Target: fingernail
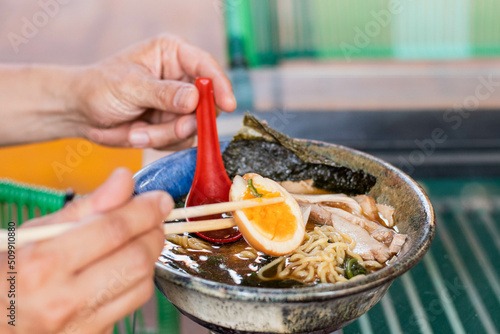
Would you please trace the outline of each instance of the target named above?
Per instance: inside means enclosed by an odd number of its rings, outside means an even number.
[[[236,99],[234,95],[232,95],[232,101],[236,110],[237,107],[237,103]]]
[[[178,90],[174,98],[174,106],[180,108],[187,108],[189,104],[189,100],[192,95],[194,92],[194,88],[188,86],[184,86]]]
[[[122,177],[119,175],[125,174],[129,175],[130,178],[132,175],[129,169],[124,167],[118,167],[113,171],[106,181],[106,182],[113,183],[115,182],[115,179],[118,179]]]
[[[110,178],[116,177],[118,175],[125,173],[130,173],[130,170],[128,168],[124,167],[119,167],[115,169],[110,176]]]
[[[162,213],[162,214],[165,218],[171,211],[173,207],[173,202],[172,198],[168,193],[164,193],[160,201],[160,209]]]
[[[139,131],[132,131],[129,136],[129,140],[133,147],[138,148],[142,148],[147,147],[150,142],[150,140],[149,136],[145,131],[141,130]]]
[[[186,138],[194,134],[197,128],[197,122],[195,117],[191,117],[187,120],[186,120],[182,126],[181,133],[180,135],[182,139]]]

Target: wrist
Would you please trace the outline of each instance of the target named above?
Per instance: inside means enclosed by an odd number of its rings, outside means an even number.
[[[57,132],[54,139],[69,137],[77,137],[79,125],[82,121],[80,115],[79,83],[82,76],[83,69],[79,67],[60,67],[56,66],[40,69],[40,74],[42,77],[47,76],[47,81],[51,84],[47,84],[42,94],[43,98],[41,99],[47,102],[40,110],[40,115],[52,121],[54,132]]]
[[[78,68],[51,66],[23,65],[19,66],[6,66],[0,67],[0,99],[3,108],[0,112],[3,121],[0,125],[0,145],[9,145],[43,141],[76,136],[75,125],[78,121],[78,116],[74,109],[74,82],[79,72]]]

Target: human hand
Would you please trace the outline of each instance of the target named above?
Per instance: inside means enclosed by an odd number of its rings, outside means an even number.
[[[56,213],[27,222],[19,230],[32,226],[74,221],[75,227],[61,235],[47,240],[28,244],[16,250],[17,279],[16,286],[17,321],[15,327],[9,326],[5,320],[0,323],[0,333],[58,333],[62,334],[109,333],[114,323],[146,302],[153,292],[153,278],[154,265],[164,245],[162,222],[173,207],[172,199],[167,193],[151,192],[132,198],[133,182],[131,172],[120,168],[99,188],[89,196],[74,201]],[[0,256],[0,272],[7,273],[7,256],[4,251]],[[0,308],[6,310],[9,301],[5,292],[0,297]],[[7,282],[4,278],[0,281],[1,292],[8,291]]]
[[[192,83],[196,77],[210,77],[213,82],[216,105],[223,111],[230,112],[236,108],[236,103],[229,80],[220,66],[210,54],[176,37],[165,35],[134,46],[117,55],[98,63],[79,72],[77,86],[77,102],[75,108],[80,116],[78,131],[80,135],[97,143],[112,146],[166,149],[172,150],[186,148],[192,146],[196,129],[196,116],[193,112],[198,104],[198,91]]]

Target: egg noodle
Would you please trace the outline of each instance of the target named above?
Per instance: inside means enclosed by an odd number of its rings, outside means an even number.
[[[171,242],[178,245],[180,247],[178,250],[179,252],[188,253],[188,250],[211,250],[211,245],[206,242],[199,239],[195,237],[191,237],[187,235],[166,235],[166,239]]]
[[[291,278],[304,283],[312,283],[316,282],[327,283],[331,283],[347,281],[342,265],[346,254],[357,259],[360,264],[364,263],[360,256],[352,252],[356,244],[354,240],[348,235],[339,233],[331,226],[324,225],[315,227],[312,231],[307,232],[303,242],[299,248],[289,255],[280,257],[260,269],[257,273],[258,277],[262,280],[287,279]],[[268,272],[272,272],[271,276]]]
[[[356,259],[362,265],[375,269],[382,268],[381,264],[376,261],[365,261],[357,254],[352,252],[357,243],[348,235],[337,232],[331,225],[320,225],[307,232],[301,246],[290,254],[275,259],[258,270],[257,274],[260,279],[264,281],[280,279],[293,279],[303,283],[333,283],[347,281],[344,270],[342,266],[346,255]],[[176,244],[182,248],[181,252],[188,252],[188,249],[195,250],[211,250],[210,244],[197,238],[186,235],[168,235],[167,240]],[[248,248],[235,255],[242,259],[253,260],[258,257],[257,251],[252,248]],[[358,275],[351,279],[359,278],[365,275]]]

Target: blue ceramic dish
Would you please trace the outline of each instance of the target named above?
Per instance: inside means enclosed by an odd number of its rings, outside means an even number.
[[[195,321],[217,333],[330,333],[349,324],[366,312],[380,300],[394,279],[407,271],[421,259],[429,248],[435,232],[434,213],[429,200],[419,185],[404,173],[381,160],[364,153],[341,146],[320,142],[308,141],[329,158],[352,169],[362,169],[376,177],[378,181],[369,193],[379,202],[395,207],[395,220],[400,231],[409,236],[397,260],[393,264],[359,279],[343,283],[319,285],[297,289],[270,289],[229,285],[187,275],[170,268],[158,261],[156,265],[155,280],[158,287],[170,301],[183,313]],[[192,183],[196,162],[196,149],[188,149],[161,159],[147,166],[135,175],[137,193],[155,190],[163,190],[168,192],[175,198],[187,193]],[[229,143],[220,143],[223,151]]]

